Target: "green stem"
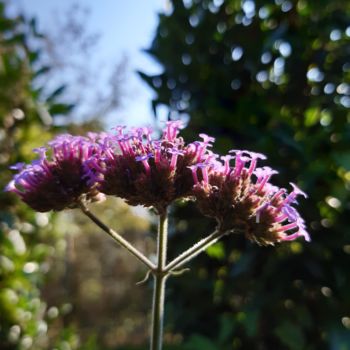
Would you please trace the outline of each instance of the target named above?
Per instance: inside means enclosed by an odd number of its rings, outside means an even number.
[[[102,222],[93,214],[90,211],[86,206],[85,204],[81,202],[80,207],[83,213],[88,217],[99,227],[103,230],[110,236],[119,244],[127,250],[133,255],[150,269],[153,271],[156,268],[154,264],[145,256],[120,235],[117,232],[110,228]]]
[[[167,229],[168,223],[167,212],[166,210],[159,215],[159,220],[157,244],[157,268],[153,271],[154,279],[154,290],[153,294],[152,317],[151,339],[150,350],[161,350],[162,348],[164,313],[165,291],[165,286],[168,275],[165,271],[167,252],[167,238],[168,234]]]
[[[152,326],[151,344],[150,350],[161,350],[162,348],[163,333],[164,313],[165,291],[165,287],[167,276],[157,276],[155,273],[154,278],[153,305]]]
[[[227,233],[225,233],[217,230],[205,238],[198,242],[190,248],[181,254],[167,265],[166,264],[165,271],[168,273],[179,268],[191,260],[209,247],[215,243],[222,237]]]

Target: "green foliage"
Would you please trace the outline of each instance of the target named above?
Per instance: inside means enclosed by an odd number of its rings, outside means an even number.
[[[224,250],[217,247],[207,252],[216,259],[203,256],[192,264],[192,273],[173,281],[168,316],[168,327],[175,332],[181,332],[190,343],[195,333],[207,338],[221,349],[269,348],[278,349],[350,349],[350,343],[342,337],[349,333],[350,285],[348,270],[349,250],[349,232],[348,228],[350,176],[349,168],[350,120],[350,68],[349,64],[350,36],[350,3],[336,0],[326,1],[299,0],[289,1],[258,0],[254,1],[211,1],[207,0],[173,1],[171,15],[160,14],[156,37],[147,52],[165,68],[160,75],[151,76],[141,73],[141,77],[155,90],[156,96],[152,104],[156,112],[160,105],[168,105],[170,117],[191,117],[185,136],[191,138],[200,131],[217,136],[217,150],[221,152],[237,148],[262,152],[268,155],[270,165],[280,171],[277,185],[284,186],[290,181],[297,182],[309,195],[309,200],[299,203],[313,240],[309,245],[301,241],[270,248],[262,248],[251,245],[239,236],[227,237],[223,242]],[[188,220],[179,231],[182,235],[173,235],[170,245],[174,255],[208,232],[213,223],[200,219],[192,206],[185,208],[181,206],[176,211],[177,216]],[[217,334],[225,328],[225,337],[218,339]]]
[[[48,335],[48,328],[51,323],[54,309],[48,308],[42,297],[40,288],[46,280],[46,276],[50,268],[49,261],[55,254],[56,227],[54,215],[35,213],[11,195],[0,191],[0,198],[0,348],[5,350],[14,349],[47,349],[51,344]],[[6,2],[0,1],[0,80],[1,84],[0,95],[0,186],[2,190],[12,176],[9,165],[33,158],[32,148],[40,145],[52,137],[52,117],[47,111],[60,103],[59,96],[62,90],[58,90],[47,101],[43,96],[44,87],[40,86],[35,79],[48,71],[51,67],[42,67],[40,63],[41,49],[32,49],[28,43],[40,45],[43,36],[37,33],[34,20],[29,21],[22,16],[9,17],[6,10]],[[62,339],[73,347],[74,343],[72,337],[65,339],[63,334]],[[61,104],[61,112],[67,110],[67,105]]]
[[[215,344],[207,338],[199,335],[193,335],[189,340],[184,348],[187,350],[203,349],[204,350],[216,350],[217,348]]]
[[[282,322],[275,330],[275,333],[284,345],[291,349],[300,349],[304,347],[305,345],[304,341],[304,337],[299,326],[288,322],[287,320],[286,322]]]
[[[72,210],[62,213],[35,213],[12,194],[0,190],[0,350],[83,349],[88,350],[105,348],[127,343],[140,344],[149,336],[147,320],[149,305],[145,301],[151,292],[145,288],[137,288],[130,294],[129,287],[143,278],[145,271],[139,268],[139,264],[129,262],[130,256],[111,243],[110,238]],[[44,42],[51,40],[37,31],[35,19],[28,19],[24,16],[10,17],[7,12],[7,1],[0,1],[0,186],[2,190],[14,174],[8,167],[18,162],[28,162],[36,156],[31,149],[43,145],[57,133],[67,131],[73,134],[84,134],[89,131],[101,130],[101,121],[93,119],[83,124],[74,124],[67,118],[75,105],[65,103],[67,85],[56,86],[49,75],[58,67],[47,65]],[[95,209],[105,221],[130,236],[137,245],[145,246],[145,251],[154,249],[152,239],[141,234],[148,230],[149,222],[136,216],[124,205],[117,201],[110,201],[108,205],[102,205]],[[66,117],[64,126],[58,127],[55,118]],[[115,90],[112,98],[118,97]],[[93,106],[99,109],[101,104]]]
[[[225,254],[223,249],[223,245],[222,242],[219,242],[214,245],[208,248],[207,251],[208,256],[212,258],[220,260],[224,258]]]

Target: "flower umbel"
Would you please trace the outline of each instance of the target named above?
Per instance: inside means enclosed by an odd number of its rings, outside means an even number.
[[[193,192],[198,204],[199,208],[204,215],[215,218],[221,231],[242,231],[248,239],[262,245],[273,244],[277,242],[292,240],[302,236],[309,242],[310,238],[306,231],[304,221],[292,205],[296,203],[296,197],[300,195],[307,196],[296,185],[292,184],[293,189],[291,193],[287,195],[287,190],[272,185],[269,181],[272,175],[278,172],[268,167],[257,168],[257,159],[267,159],[264,155],[248,151],[232,150],[233,156],[225,156],[220,158],[225,162],[213,161],[201,163],[191,168],[193,177],[199,179],[194,187]],[[229,166],[232,159],[236,160],[234,166]]]
[[[205,158],[209,141],[204,145],[190,144],[186,145],[183,139],[177,136],[182,123],[178,121],[169,121],[166,126],[160,139],[155,141],[151,135],[152,131],[148,128],[138,128],[125,132],[123,127],[117,126],[115,135],[110,135],[102,150],[102,154],[91,158],[87,163],[92,183],[97,183],[98,190],[105,194],[118,196],[124,198],[130,205],[142,205],[148,207],[152,206],[159,212],[163,211],[167,206],[175,200],[190,195],[194,183],[188,167]]]
[[[101,195],[90,181],[89,185],[84,170],[84,162],[92,156],[98,154],[100,147],[87,138],[79,136],[73,136],[68,134],[59,136],[51,141],[47,148],[41,147],[33,151],[39,154],[39,159],[35,160],[30,164],[26,165],[22,163],[13,166],[12,169],[20,171],[8,185],[5,190],[16,193],[24,202],[37,211],[42,212],[53,210],[60,210],[75,207],[82,195],[88,200],[96,201],[101,199]]]
[[[223,232],[236,230],[244,233],[248,239],[263,245],[292,240],[303,236],[308,242],[310,238],[306,231],[304,221],[294,207],[297,195],[307,196],[292,182],[292,191],[288,194],[286,189],[273,186],[269,179],[278,172],[268,167],[257,167],[257,161],[267,159],[263,154],[241,150],[231,150],[229,155],[220,156],[209,150],[213,145],[215,139],[205,134],[199,135],[202,140],[188,144],[178,135],[182,125],[180,121],[171,121],[166,124],[160,139],[153,139],[151,128],[132,128],[128,130],[123,126],[117,126],[114,133],[89,133],[87,137],[64,135],[59,136],[50,142],[47,148],[40,148],[34,151],[39,153],[39,159],[28,165],[21,163],[13,167],[18,173],[5,189],[19,195],[21,199],[37,211],[59,210],[76,207],[82,199],[93,201],[100,199],[105,194],[124,198],[130,205],[141,205],[155,208],[160,215],[175,200],[187,197],[195,198],[202,213],[217,220],[219,230]]]

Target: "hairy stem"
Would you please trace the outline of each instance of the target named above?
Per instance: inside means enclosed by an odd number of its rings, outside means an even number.
[[[102,222],[89,210],[85,204],[81,202],[80,207],[83,213],[90,219],[99,227],[115,240],[116,242],[127,250],[145,265],[152,271],[156,269],[155,265],[145,256],[138,250],[114,230],[110,228]]]
[[[165,288],[167,276],[160,276],[154,275],[154,289],[153,293],[152,328],[151,343],[150,350],[161,350],[162,348],[163,329],[164,317]]]
[[[166,210],[164,213],[160,214],[159,219],[157,246],[157,266],[153,273],[154,277],[154,288],[153,297],[152,314],[151,339],[150,350],[161,350],[162,348],[164,313],[165,291],[165,285],[168,274],[165,271],[167,252],[167,238],[168,234],[167,230],[168,222]]]
[[[198,242],[190,248],[181,254],[167,265],[166,264],[165,271],[168,273],[179,268],[194,258],[209,247],[218,241],[222,237],[227,233],[216,230],[211,234]]]

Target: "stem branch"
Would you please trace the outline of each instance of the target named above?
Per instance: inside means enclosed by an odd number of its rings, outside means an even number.
[[[209,247],[215,243],[222,237],[227,233],[225,232],[215,230],[213,233],[198,242],[190,248],[181,254],[167,265],[166,264],[165,271],[168,273],[179,268],[191,260]]]
[[[110,228],[98,219],[87,207],[84,203],[80,202],[80,207],[83,213],[88,217],[99,227],[115,240],[119,244],[127,250],[133,255],[150,269],[153,271],[156,267],[151,261],[132,245],[114,230]]]

